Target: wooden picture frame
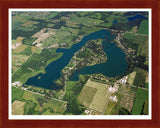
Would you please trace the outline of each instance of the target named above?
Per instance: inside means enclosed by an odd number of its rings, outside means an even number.
[[[115,0],[109,1],[99,0],[77,0],[75,1],[71,0],[67,1],[63,0],[55,1],[57,0],[47,1],[39,1],[35,0],[29,1],[25,0],[21,0],[7,1],[1,0],[0,3],[0,10],[1,8],[0,15],[0,56],[0,81],[1,85],[0,90],[0,127],[5,128],[15,128],[13,127],[20,128],[36,127],[40,128],[45,127],[51,128],[49,127],[58,127],[62,128],[69,127],[78,127],[82,128],[87,127],[87,128],[92,127],[130,127],[145,127],[143,128],[152,127],[156,128],[160,127],[160,121],[159,123],[160,115],[160,110],[159,112],[160,104],[160,99],[159,101],[160,96],[159,92],[160,90],[159,83],[160,76],[159,74],[160,70],[159,66],[160,62],[159,56],[159,46],[160,48],[159,40],[160,32],[159,34],[160,26],[160,22],[159,18],[160,14],[159,7],[160,9],[160,2],[157,0],[142,0],[138,1],[138,0],[133,1],[125,0]],[[8,40],[9,42],[8,34],[9,30],[8,21],[8,12],[9,8],[148,8],[152,9],[152,120],[120,120],[122,119],[116,120],[9,120],[8,105],[8,101],[9,97],[8,92],[9,88],[8,87],[8,63],[9,65],[8,57],[9,53],[8,52]]]

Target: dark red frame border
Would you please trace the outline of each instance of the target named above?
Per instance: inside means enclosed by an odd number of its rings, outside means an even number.
[[[58,128],[75,127],[84,128],[84,127],[88,128],[93,127],[91,128],[97,127],[95,128],[103,127],[101,128],[112,127],[120,128],[129,127],[137,127],[146,128],[150,127],[155,128],[160,128],[160,109],[159,111],[160,105],[160,68],[159,63],[160,65],[160,54],[159,50],[160,46],[159,42],[160,38],[160,19],[157,17],[160,17],[160,1],[158,0],[107,0],[65,0],[40,0],[42,1],[34,0],[30,1],[26,0],[13,0],[15,1],[7,0],[0,0],[0,128],[29,128],[27,127],[34,128],[44,128],[42,127],[49,128],[53,127]],[[8,117],[8,60],[8,8],[151,8],[152,10],[152,120],[9,120]]]

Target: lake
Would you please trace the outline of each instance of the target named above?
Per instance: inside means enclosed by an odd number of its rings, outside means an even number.
[[[79,71],[75,71],[72,76],[71,80],[78,80],[78,75],[81,74],[90,74],[101,73],[109,77],[112,77],[120,75],[124,73],[127,69],[127,64],[125,56],[125,53],[113,43],[109,43],[115,38],[115,35],[111,34],[109,31],[102,29],[104,30],[97,31],[88,35],[89,36],[84,36],[82,40],[78,43],[74,44],[71,48],[67,49],[62,49],[60,48],[55,51],[57,52],[61,52],[64,54],[58,60],[54,61],[48,65],[45,69],[46,73],[44,74],[41,73],[33,77],[29,78],[25,84],[27,85],[31,85],[48,89],[59,89],[53,81],[57,80],[61,75],[61,72],[63,68],[67,65],[73,56],[75,52],[76,52],[82,48],[89,40],[104,39],[108,40],[103,42],[102,41],[103,47],[103,49],[107,56],[107,60],[106,62],[102,64],[98,64],[93,66],[87,66],[83,68],[78,72]]]
[[[132,21],[138,19],[142,19],[147,20],[148,18],[142,15],[138,14],[136,15],[131,17],[127,17],[128,21]]]

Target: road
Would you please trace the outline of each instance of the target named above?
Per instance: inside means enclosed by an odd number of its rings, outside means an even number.
[[[23,87],[19,88],[15,86],[13,86],[19,89],[33,93],[44,97],[46,95],[44,94],[40,94],[40,93],[27,90],[27,88],[23,88],[25,87],[21,88]],[[68,103],[68,102],[58,99],[51,97],[53,98],[47,97],[50,99],[51,99],[62,102],[67,103]]]

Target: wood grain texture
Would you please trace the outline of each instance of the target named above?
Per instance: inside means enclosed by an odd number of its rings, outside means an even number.
[[[132,127],[143,128],[159,128],[160,126],[160,81],[160,54],[159,50],[160,46],[160,31],[159,33],[160,27],[160,1],[158,0],[100,0],[61,0],[31,0],[33,1],[25,0],[13,0],[15,1],[7,0],[1,0],[0,3],[0,128],[29,128],[27,127],[34,128],[59,128],[57,127],[64,128],[97,128],[101,127],[104,128],[108,127],[117,128],[128,128]],[[152,120],[8,120],[8,9],[10,8],[151,8],[152,10]]]

